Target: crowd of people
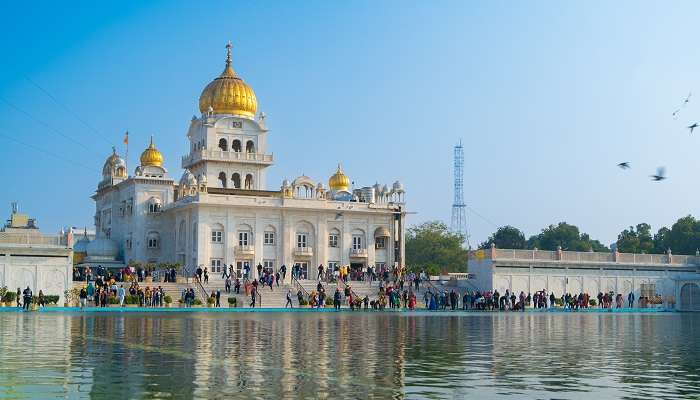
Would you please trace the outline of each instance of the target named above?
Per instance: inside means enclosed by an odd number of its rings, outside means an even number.
[[[107,307],[107,305],[112,304],[124,306],[127,296],[132,296],[131,298],[135,299],[135,303],[142,307],[163,307],[165,300],[165,294],[164,289],[160,286],[151,288],[150,286],[142,287],[138,282],[132,281],[126,289],[123,283],[118,285],[116,280],[112,279],[107,280],[99,276],[94,282],[90,281],[86,285],[81,288],[78,296],[81,308],[88,306],[101,307]]]

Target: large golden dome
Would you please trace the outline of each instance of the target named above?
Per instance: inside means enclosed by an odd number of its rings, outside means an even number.
[[[343,173],[340,165],[338,165],[337,171],[330,177],[328,183],[331,190],[336,191],[349,191],[350,185],[350,179]]]
[[[257,110],[257,102],[255,94],[250,86],[237,76],[231,65],[231,45],[230,42],[226,45],[227,50],[226,65],[224,70],[220,76],[206,86],[202,92],[199,99],[199,108],[201,113],[207,113],[210,106],[215,114],[231,114],[254,118]]]
[[[142,166],[155,166],[162,167],[163,163],[163,157],[161,153],[155,147],[153,142],[153,138],[151,136],[151,141],[149,147],[143,151],[140,157],[140,161]]]

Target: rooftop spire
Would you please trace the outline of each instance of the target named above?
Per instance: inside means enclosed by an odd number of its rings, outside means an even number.
[[[231,66],[232,58],[231,53],[232,45],[230,40],[229,40],[226,45],[227,52],[226,61],[226,66],[229,67]]]

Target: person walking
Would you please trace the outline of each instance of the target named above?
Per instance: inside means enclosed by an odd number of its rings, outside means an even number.
[[[199,282],[201,283],[202,281],[202,276],[203,272],[201,267],[198,267],[196,270],[196,276]]]
[[[628,295],[628,306],[629,308],[633,308],[635,297],[634,293],[632,292],[631,291]]]
[[[221,295],[221,294],[220,290],[217,290],[216,293],[216,307],[221,307],[220,301]]]
[[[286,273],[287,269],[286,265],[283,264],[280,269],[282,276],[283,281],[286,277]]]
[[[121,307],[122,306],[124,305],[125,297],[125,290],[122,284],[117,290],[117,295],[119,299],[119,303]]]
[[[286,309],[288,305],[291,308],[293,308],[292,296],[292,292],[291,288],[289,289],[288,290],[286,296],[286,301],[285,307]]]
[[[23,292],[23,309],[29,311],[32,300],[33,295],[31,290],[28,285],[27,287]]]
[[[251,292],[251,301],[250,306],[251,308],[255,308],[256,300],[256,294],[257,290],[256,286],[253,286]]]
[[[209,276],[208,269],[206,266],[204,269],[204,283],[207,284],[208,284]]]
[[[341,301],[341,293],[338,287],[336,290],[334,294],[334,307],[337,311],[338,310],[340,309]]]
[[[81,311],[87,304],[87,300],[88,294],[87,296],[87,291],[84,286],[83,288],[81,288],[79,295],[80,307]]]

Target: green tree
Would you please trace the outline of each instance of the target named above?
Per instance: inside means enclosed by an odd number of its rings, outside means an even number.
[[[616,243],[618,251],[628,253],[653,253],[655,249],[655,241],[651,234],[651,225],[644,223],[636,224],[636,228],[632,226],[624,230],[618,235],[618,239]]]
[[[689,215],[679,219],[672,226],[668,235],[667,244],[674,254],[694,254],[696,249],[700,248],[700,221]]]
[[[467,250],[463,248],[464,236],[450,231],[444,223],[437,221],[430,221],[408,228],[406,238],[406,266],[413,271],[424,270],[431,274],[436,274],[448,272],[467,272]]]
[[[556,225],[551,225],[543,229],[541,233],[530,237],[527,242],[527,246],[531,249],[535,248],[554,251],[560,246],[563,250],[574,251],[609,251],[609,249],[598,241],[591,239],[589,235],[585,233],[580,233],[579,228],[563,221]]]
[[[670,248],[670,230],[666,227],[661,227],[658,231],[654,236],[653,240],[654,246],[654,253],[660,254],[665,253],[668,248]]]
[[[493,243],[497,248],[512,249],[522,249],[526,248],[526,241],[525,236],[522,231],[514,227],[508,225],[499,228],[484,242],[479,245],[479,248],[483,249],[490,248]]]

